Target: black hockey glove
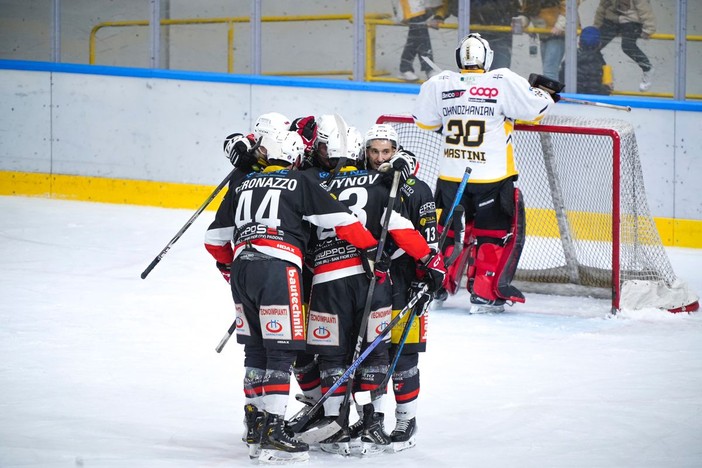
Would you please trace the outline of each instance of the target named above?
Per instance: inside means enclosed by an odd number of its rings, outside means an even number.
[[[559,81],[553,80],[545,76],[533,73],[529,75],[528,81],[532,87],[536,88],[541,89],[549,93],[555,103],[561,99],[559,93],[564,89],[565,85]]]
[[[386,163],[381,164],[379,168],[379,172],[385,172],[392,168],[393,170],[401,172],[402,182],[413,176],[418,172],[419,164],[415,155],[409,151],[400,148],[390,160]]]
[[[418,279],[425,282],[429,288],[429,292],[434,293],[442,287],[446,275],[446,271],[442,254],[432,249],[429,259],[425,262],[419,261],[416,274]]]
[[[413,309],[414,313],[418,316],[422,316],[428,309],[429,305],[433,299],[432,294],[427,291],[421,292],[426,283],[422,282],[413,281],[410,286],[408,290],[408,295],[410,299],[416,295],[421,294],[418,300]]]
[[[231,264],[226,264],[218,262],[216,262],[216,265],[218,269],[227,283],[231,285]]]
[[[378,284],[382,284],[386,280],[390,266],[390,256],[387,252],[383,251],[380,259],[377,263],[375,261],[377,254],[377,246],[362,251],[361,257],[364,270],[368,278],[371,279],[375,276]]]
[[[249,172],[258,163],[256,155],[256,150],[259,145],[252,145],[251,140],[242,134],[238,133],[234,133],[226,137],[223,145],[225,154],[235,168],[236,167],[244,171]]]
[[[310,154],[313,149],[317,136],[317,124],[313,115],[307,117],[301,117],[294,120],[289,129],[291,131],[296,131],[301,137],[305,146],[305,152]]]

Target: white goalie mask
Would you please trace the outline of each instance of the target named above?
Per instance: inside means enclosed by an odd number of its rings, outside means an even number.
[[[330,159],[338,159],[345,156],[349,162],[361,163],[363,159],[363,154],[362,150],[363,146],[363,138],[360,132],[354,127],[348,127],[346,141],[347,149],[345,155],[342,151],[341,144],[341,136],[338,129],[334,130],[329,137],[327,144],[328,158]]]
[[[395,129],[390,124],[374,124],[367,132],[365,136],[365,148],[368,148],[373,140],[387,140],[391,142],[393,148],[397,149],[399,145],[398,142],[398,135]]]
[[[305,147],[301,137],[297,132],[285,130],[274,135],[264,135],[262,139],[261,146],[265,148],[266,154],[266,158],[269,162],[274,161],[278,161],[285,162],[296,167],[299,163]]]
[[[314,144],[315,148],[321,143],[328,144],[329,138],[332,133],[337,129],[337,125],[336,120],[333,115],[329,114],[325,114],[316,119],[317,125],[317,138]]]
[[[492,63],[494,54],[487,40],[483,39],[478,33],[471,33],[464,37],[459,43],[455,51],[456,57],[456,62],[459,69],[466,69],[476,66],[485,71],[489,71]]]
[[[291,121],[285,116],[276,112],[272,112],[270,113],[265,113],[258,117],[254,125],[253,132],[256,140],[266,135],[274,136],[281,132],[290,130]]]

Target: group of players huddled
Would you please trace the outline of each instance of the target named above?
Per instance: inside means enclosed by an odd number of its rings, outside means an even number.
[[[457,284],[467,267],[473,312],[500,312],[506,302],[524,301],[520,292],[509,285],[520,249],[514,249],[514,239],[523,234],[523,219],[517,221],[520,202],[513,165],[498,163],[505,176],[481,181],[484,171],[468,187],[459,204],[465,205],[466,219],[477,221],[463,236],[458,229],[450,230],[447,245],[437,245],[443,227],[436,207],[448,211],[454,203],[462,169],[452,160],[448,178],[442,165],[436,194],[417,176],[418,158],[401,147],[396,130],[388,124],[375,124],[363,134],[336,115],[307,116],[291,120],[276,112],[260,115],[250,135],[235,133],[225,139],[224,152],[235,167],[229,188],[206,235],[205,245],[231,288],[235,306],[237,341],[244,345],[245,441],[251,457],[262,463],[294,463],[309,459],[309,443],[318,443],[321,450],[348,456],[356,448],[363,455],[406,449],[415,446],[417,403],[420,387],[417,353],[425,351],[428,303],[457,291]],[[497,80],[489,70],[492,53],[487,42],[474,33],[461,41],[457,50],[457,63],[464,73],[480,73],[479,79],[490,78],[495,97],[479,99],[482,106],[497,106],[495,125],[503,126],[512,117],[503,110],[500,93],[523,107],[515,118],[537,120],[557,98],[503,68]],[[452,116],[450,121],[442,121],[441,105],[476,107],[475,93],[459,93],[466,75],[445,70],[422,86],[414,118],[418,125],[444,133],[447,147],[460,132],[454,146],[476,147],[491,138],[490,118],[481,120],[479,145],[470,144],[478,118]],[[357,342],[367,347],[412,298],[419,299],[412,310],[367,356],[349,379],[329,393],[357,356]],[[285,418],[289,395],[291,369],[303,393],[297,399],[312,407],[321,401],[321,407],[302,429]],[[390,373],[394,395],[396,427],[388,434],[384,428],[383,401]],[[501,144],[486,145],[487,160],[511,158],[511,138],[502,133]],[[465,247],[448,276],[441,248],[450,249],[459,235]],[[358,418],[347,416],[353,394],[370,391],[370,403],[356,406]],[[396,172],[400,181],[396,199],[392,195]],[[435,98],[452,91],[451,100]],[[488,229],[498,216],[498,229]],[[326,434],[320,441],[311,434]],[[339,429],[330,434],[322,427]]]

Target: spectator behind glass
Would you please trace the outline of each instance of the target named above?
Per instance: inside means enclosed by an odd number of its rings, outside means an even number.
[[[516,17],[520,9],[519,0],[470,0],[470,23],[479,25],[510,26],[512,17]],[[494,53],[492,69],[509,68],[511,64],[512,44],[512,32],[479,31],[481,36],[488,41]],[[443,0],[442,6],[437,9],[434,19],[438,22],[442,22],[451,15],[458,17],[458,0]]]
[[[595,14],[594,25],[600,29],[601,37],[601,48],[606,47],[615,36],[621,35],[621,47],[623,52],[638,64],[643,73],[641,82],[639,86],[640,91],[646,91],[651,87],[654,71],[649,59],[639,48],[636,43],[638,38],[647,39],[656,31],[655,18],[649,0],[601,0]]]
[[[579,41],[579,47],[577,55],[577,93],[588,94],[610,95],[612,91],[611,85],[603,84],[603,74],[606,63],[600,50],[600,32],[595,26],[590,26],[582,29]],[[563,65],[560,71],[560,81],[565,82]]]
[[[407,81],[418,81],[419,77],[414,70],[414,61],[416,57],[419,61],[420,69],[426,73],[427,79],[436,74],[432,67],[420,57],[424,56],[433,61],[433,55],[431,41],[429,34],[428,27],[439,28],[435,20],[429,20],[433,15],[435,8],[439,5],[441,0],[393,0],[392,4],[395,20],[399,23],[408,25],[408,33],[401,57],[400,66],[400,78]]]
[[[522,14],[521,18],[524,29],[531,23],[534,27],[547,29],[551,32],[539,34],[540,41],[543,75],[557,81],[559,77],[559,71],[565,52],[566,0],[523,0],[522,5]]]

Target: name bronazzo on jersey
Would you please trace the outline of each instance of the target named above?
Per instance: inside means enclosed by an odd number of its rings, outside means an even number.
[[[257,188],[261,188],[282,189],[290,191],[294,191],[297,188],[298,180],[285,178],[282,173],[280,178],[272,176],[266,177],[256,177],[243,181],[236,190],[238,193],[242,191]]]

